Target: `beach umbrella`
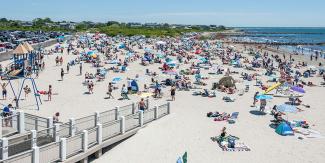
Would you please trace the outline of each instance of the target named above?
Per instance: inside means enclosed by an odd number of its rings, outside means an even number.
[[[118,60],[112,60],[108,63],[111,64],[117,64],[118,62]]]
[[[94,51],[89,51],[88,50],[87,55],[91,55],[94,54]]]
[[[297,86],[293,86],[292,88],[291,86],[291,90],[301,93],[305,93],[305,90],[302,88]]]
[[[176,67],[176,62],[171,60],[168,62],[165,63],[170,67]]]
[[[157,54],[157,57],[160,58],[164,58],[164,55],[162,54]]]
[[[285,112],[288,113],[297,113],[298,111],[297,107],[293,105],[283,104],[278,106],[277,107],[277,111],[285,113]]]
[[[308,66],[308,69],[315,70],[317,68],[314,66]]]
[[[166,74],[169,75],[177,75],[178,73],[174,70],[168,70],[163,72]]]
[[[165,45],[167,43],[163,41],[159,41],[157,42],[156,43],[156,44],[161,45]]]
[[[120,77],[116,77],[115,79],[114,77],[112,81],[115,83],[122,80],[122,78]]]
[[[259,100],[265,99],[264,100],[272,99],[273,97],[269,95],[265,95],[263,94],[262,95],[258,95],[257,94],[256,99]]]
[[[149,48],[145,48],[144,51],[146,52],[150,52],[153,51]]]
[[[219,84],[224,86],[228,88],[230,87],[234,87],[235,85],[235,81],[231,76],[227,76],[225,77],[224,77],[219,80]]]

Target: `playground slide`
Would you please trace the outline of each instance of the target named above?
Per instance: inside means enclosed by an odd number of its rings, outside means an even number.
[[[268,90],[265,90],[264,94],[268,93],[282,85],[282,83],[277,83],[275,84],[267,89]]]
[[[9,76],[18,76],[22,71],[22,69],[18,69],[20,70],[14,70],[9,73]]]

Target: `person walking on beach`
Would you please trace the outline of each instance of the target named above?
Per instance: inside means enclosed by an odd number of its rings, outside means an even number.
[[[171,88],[170,92],[171,92],[172,101],[175,101],[176,88],[174,84]]]
[[[260,92],[256,92],[254,95],[253,100],[253,107],[255,107],[256,103],[258,100],[257,101],[257,96],[259,93]]]
[[[67,67],[66,70],[67,68],[67,73],[69,73],[70,65],[71,64],[67,63]]]
[[[80,71],[80,75],[82,75],[82,63],[80,61],[79,67]]]
[[[145,103],[144,99],[143,97],[139,103],[139,110],[141,111],[145,111],[145,110],[147,107]]]
[[[61,69],[61,81],[63,81],[64,73],[64,71],[62,67]]]
[[[7,92],[6,88],[8,84],[4,83],[1,85],[2,89],[2,95],[4,100],[8,99],[7,98]]]
[[[108,90],[107,95],[108,93],[108,98],[110,98],[114,99],[113,94],[112,96],[113,87],[111,81],[108,86]]]
[[[63,57],[61,55],[59,62],[60,62],[60,66],[62,66],[63,62]]]
[[[267,105],[266,99],[261,99],[260,102],[260,111],[263,112],[265,111],[266,103]]]
[[[47,94],[48,96],[48,101],[51,101],[52,93],[52,86],[50,84],[49,87]]]
[[[88,89],[89,93],[93,94],[93,89],[94,85],[92,81],[91,80],[88,84]]]

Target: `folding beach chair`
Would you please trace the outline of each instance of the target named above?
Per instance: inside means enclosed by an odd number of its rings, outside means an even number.
[[[240,112],[236,112],[232,113],[232,114],[228,120],[229,125],[230,124],[234,124],[236,121],[238,117],[239,113]]]

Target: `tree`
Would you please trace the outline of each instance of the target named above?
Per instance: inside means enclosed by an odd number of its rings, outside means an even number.
[[[4,23],[7,23],[9,21],[5,18],[1,18],[0,21],[0,22]]]
[[[222,25],[220,25],[217,27],[221,30],[226,30],[226,27]]]
[[[53,21],[49,18],[47,17],[43,19],[43,22],[46,23],[53,23]]]
[[[116,24],[119,25],[120,23],[116,21],[109,21],[106,23],[108,27],[109,26]]]

